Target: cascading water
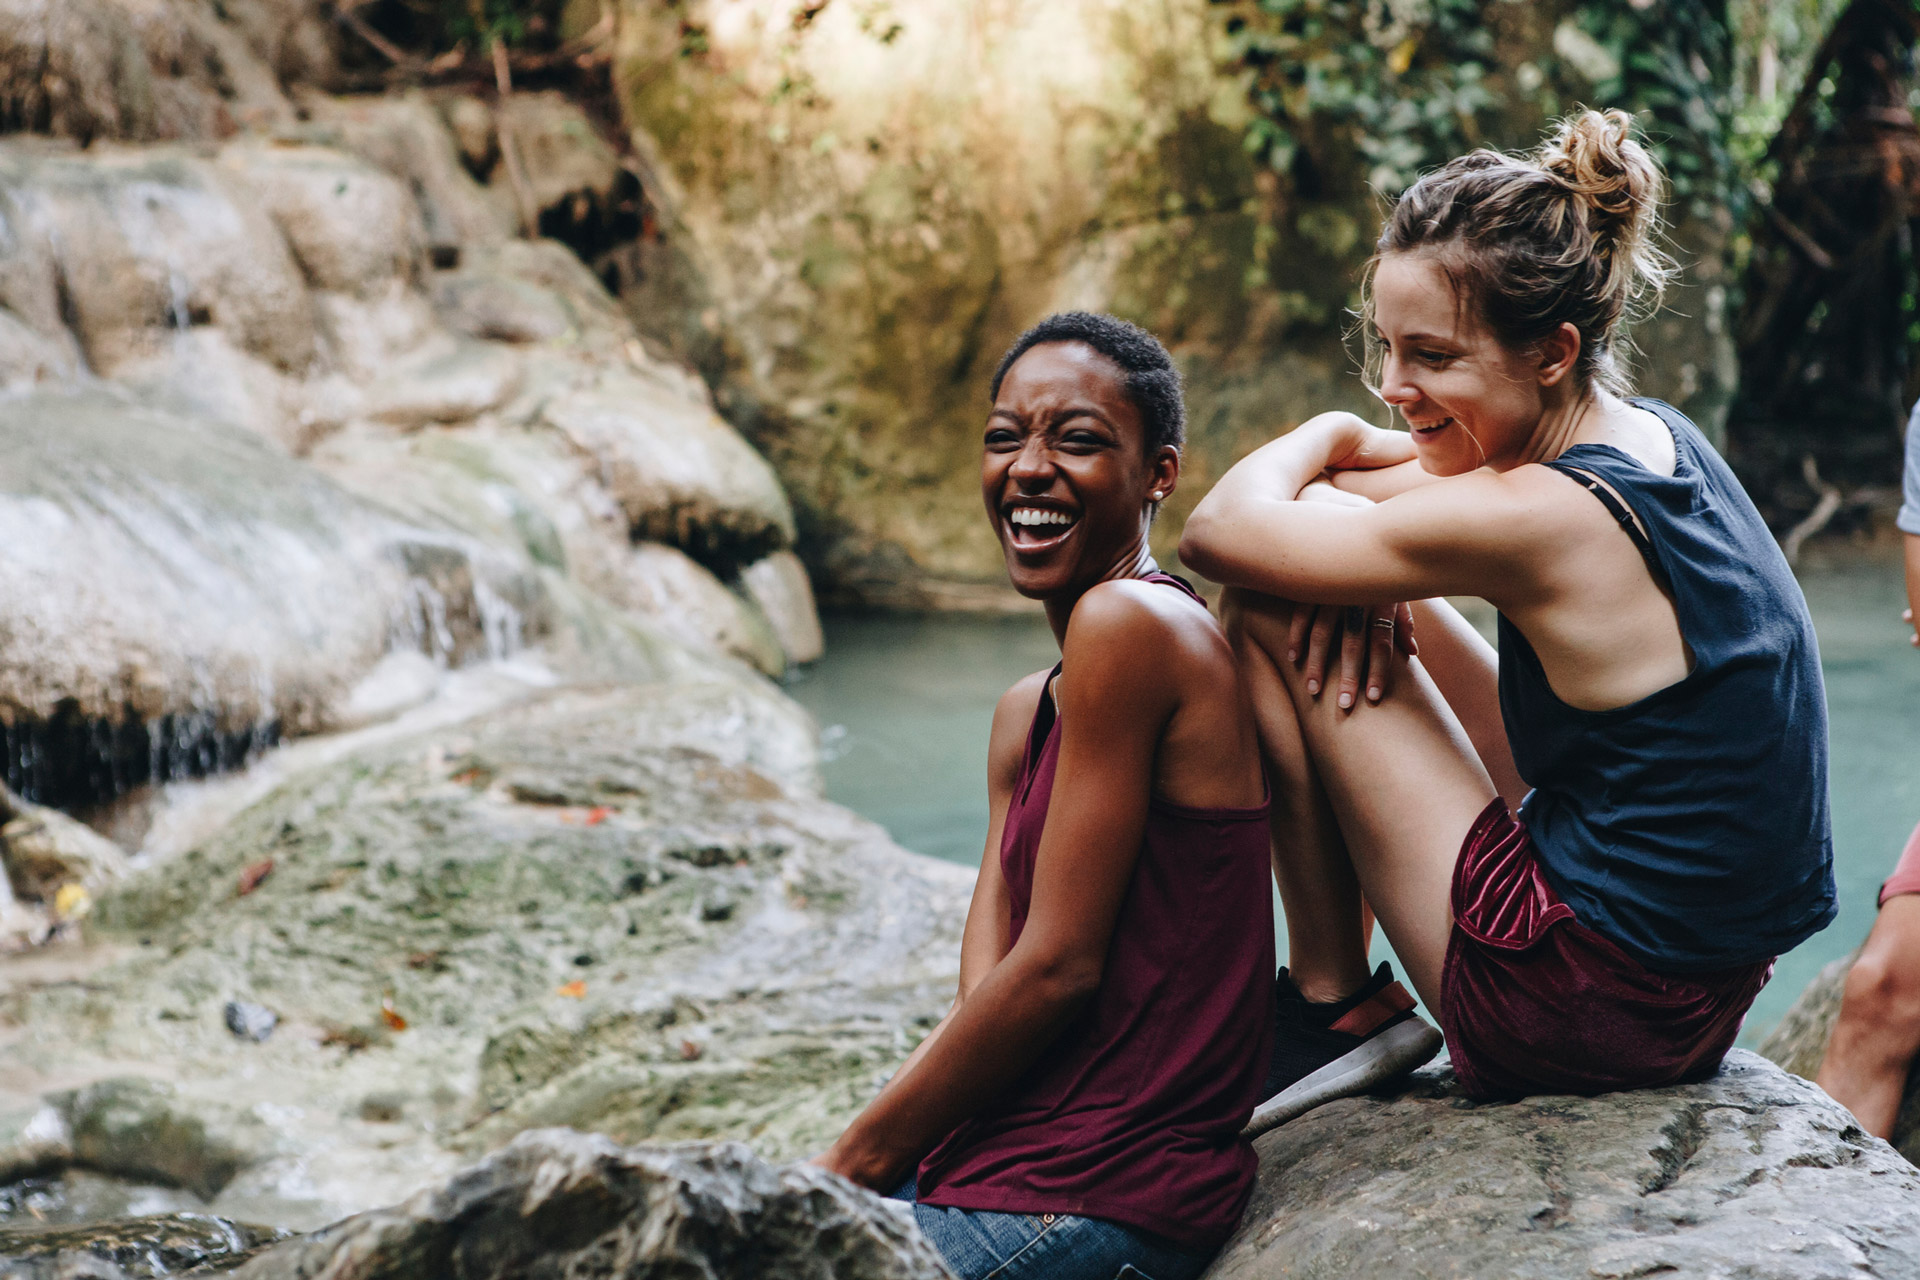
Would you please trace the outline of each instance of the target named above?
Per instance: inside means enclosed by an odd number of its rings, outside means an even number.
[[[4,759],[6,785],[26,801],[79,812],[115,799],[145,785],[180,781],[238,768],[280,740],[280,724],[273,718],[235,728],[223,727],[213,712],[203,711],[141,719],[129,708],[122,719],[86,718],[69,702],[48,719],[0,723],[0,759]]]

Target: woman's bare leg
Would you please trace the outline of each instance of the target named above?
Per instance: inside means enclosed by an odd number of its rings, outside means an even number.
[[[1241,660],[1241,669],[1254,710],[1271,791],[1272,865],[1288,927],[1288,974],[1308,1000],[1333,1002],[1358,989],[1369,977],[1367,939],[1360,886],[1332,810],[1310,760],[1289,692],[1272,663]],[[1247,643],[1236,632],[1237,618],[1228,611],[1229,630],[1242,652]]]
[[[1300,919],[1335,958],[1308,968],[1318,983],[1332,984],[1344,975],[1359,944],[1359,906],[1347,888],[1357,881],[1419,994],[1431,1008],[1438,1008],[1440,972],[1452,926],[1450,896],[1453,867],[1466,831],[1497,792],[1472,740],[1422,661],[1397,656],[1389,697],[1343,712],[1333,697],[1308,695],[1305,677],[1286,657],[1293,605],[1266,597],[1230,592],[1232,630],[1277,788],[1298,786],[1303,771],[1316,780],[1338,828],[1332,839],[1315,819],[1275,854],[1290,927]],[[1498,757],[1484,711],[1485,666],[1473,658],[1474,647],[1450,625],[1430,625],[1419,639],[1462,695],[1490,752]],[[1304,804],[1290,807],[1311,816],[1316,802],[1310,789]],[[1342,994],[1359,984],[1346,980]],[[1430,609],[1430,623],[1444,618]]]
[[[1499,704],[1497,652],[1459,611],[1442,599],[1420,601],[1412,603],[1420,662],[1472,743],[1476,753],[1502,798],[1517,811],[1528,790],[1514,763]]]
[[[1898,1114],[1915,1056],[1920,1050],[1920,893],[1890,897],[1881,908],[1864,948],[1846,978],[1841,1008],[1816,1082],[1839,1102],[1849,1108],[1867,1131],[1881,1138],[1889,1137]]]

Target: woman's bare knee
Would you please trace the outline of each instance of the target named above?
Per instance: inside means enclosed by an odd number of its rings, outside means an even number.
[[[1843,992],[1841,1019],[1858,1027],[1872,1027],[1902,1043],[1920,1047],[1920,956],[1891,955],[1886,947],[1876,948],[1870,943],[1848,973]]]
[[[1284,659],[1289,628],[1296,606],[1290,601],[1238,588],[1226,588],[1219,599],[1219,612],[1224,628],[1238,652],[1247,644],[1256,646],[1277,663]]]

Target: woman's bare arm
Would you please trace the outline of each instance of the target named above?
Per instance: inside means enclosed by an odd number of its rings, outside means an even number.
[[[1504,474],[1479,471],[1413,487],[1372,505],[1348,506],[1296,501],[1294,496],[1323,469],[1339,470],[1377,437],[1398,436],[1329,414],[1243,458],[1195,508],[1181,542],[1181,560],[1216,582],[1306,603],[1358,605],[1450,595],[1476,595],[1497,604],[1533,589],[1536,558],[1564,532],[1565,495],[1542,481],[1560,481],[1535,467]]]
[[[1180,698],[1170,681],[1140,679],[1138,655],[1165,645],[1164,626],[1147,607],[1121,593],[1095,590],[1077,605],[1064,645],[1065,667],[1058,688],[1062,743],[1026,924],[1017,943],[961,1000],[922,1053],[862,1113],[819,1162],[870,1188],[892,1187],[933,1144],[1007,1088],[1036,1060],[1099,986],[1117,915],[1131,879],[1145,827],[1155,751]]]
[[[1908,601],[1908,607],[1902,616],[1916,631],[1910,642],[1920,647],[1920,535],[1903,534],[1906,597]]]
[[[1374,501],[1382,501],[1421,486],[1438,482],[1445,478],[1428,472],[1414,459],[1390,466],[1366,469],[1345,469],[1329,471],[1326,478],[1336,489],[1368,498]]]

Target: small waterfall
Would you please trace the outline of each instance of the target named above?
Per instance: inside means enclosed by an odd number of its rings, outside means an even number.
[[[183,273],[169,261],[168,268],[169,318],[175,332],[183,333],[191,327],[190,286]]]
[[[528,626],[524,611],[485,578],[462,548],[412,542],[401,547],[399,557],[406,579],[403,593],[393,609],[389,624],[389,648],[422,652],[442,667],[455,667],[482,660],[498,661],[513,656],[526,646]]]
[[[416,649],[426,654],[441,666],[453,665],[456,652],[454,635],[448,624],[447,598],[432,582],[420,577],[409,577],[406,586],[405,595],[395,610],[390,645],[395,648]]]
[[[23,719],[0,724],[0,754],[8,787],[28,801],[70,811],[83,810],[115,799],[144,785],[180,781],[239,768],[280,741],[280,725],[267,707],[260,722],[237,728],[222,727],[213,711],[198,711],[143,720],[129,711],[119,720],[85,717],[69,702],[48,719]]]
[[[473,591],[473,601],[480,620],[487,658],[494,661],[505,660],[525,647],[525,619],[519,610],[482,580],[475,579]]]

